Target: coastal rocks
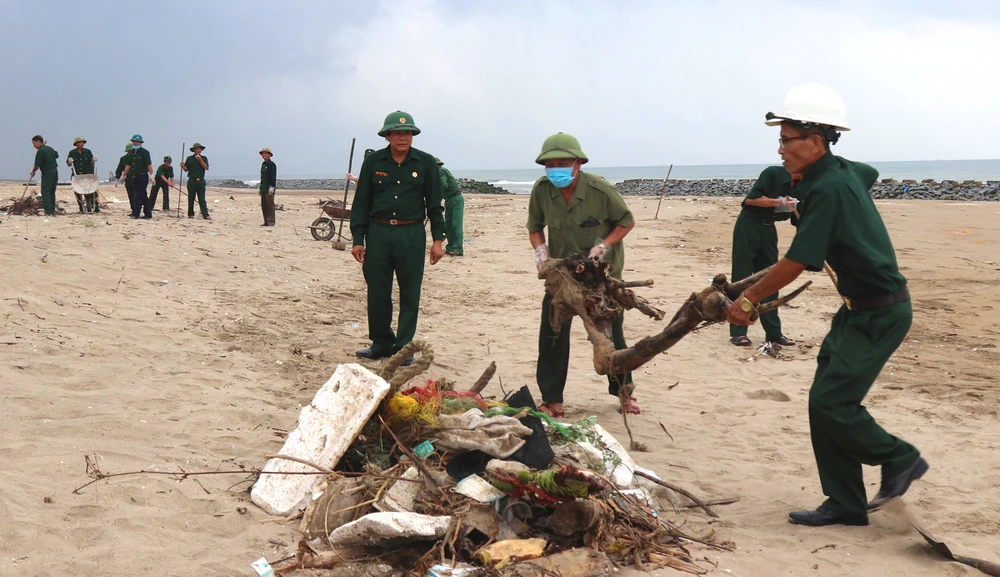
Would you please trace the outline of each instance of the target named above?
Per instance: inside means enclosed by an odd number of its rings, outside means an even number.
[[[960,182],[953,180],[936,181],[932,179],[926,179],[920,183],[912,179],[898,180],[886,178],[875,184],[871,190],[871,197],[877,199],[907,199],[973,201],[1000,201],[1000,181],[988,181],[984,183],[972,180]],[[616,184],[617,189],[624,195],[647,196],[659,196],[662,189],[664,196],[736,197],[745,196],[755,181],[748,179],[724,180],[720,179],[692,180],[669,180],[664,188],[662,179],[634,179]]]
[[[458,181],[461,193],[464,194],[512,194],[509,191],[486,182],[463,178],[459,178]]]
[[[206,180],[206,184],[210,186],[221,188],[244,189],[251,187],[245,182],[241,180],[231,179],[219,179],[217,180]]]
[[[344,190],[348,182],[344,179],[278,179],[277,184],[277,190]],[[486,182],[460,178],[459,183],[460,189],[463,194],[511,194],[511,192]],[[214,179],[206,181],[209,186],[220,188],[241,189],[256,188],[256,185],[251,185],[244,181],[232,179]],[[356,189],[356,184],[351,183],[351,189]]]

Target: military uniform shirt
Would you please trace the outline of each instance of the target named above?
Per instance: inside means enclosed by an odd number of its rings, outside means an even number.
[[[169,179],[174,178],[174,170],[172,166],[169,167],[162,163],[157,169],[155,175],[155,184],[165,184],[169,183]],[[164,177],[167,181],[166,183],[160,177]]]
[[[443,167],[439,167],[442,186],[442,198],[447,199],[460,194],[460,188],[458,182],[448,169]]]
[[[206,168],[203,168],[196,157],[192,154],[184,161],[184,165],[187,169],[188,174],[190,179],[204,178]],[[207,156],[202,155],[201,160],[203,160],[207,168],[210,165]]]
[[[47,145],[43,145],[37,149],[34,164],[42,172],[58,170],[57,162],[58,154],[55,150]]]
[[[597,241],[606,237],[615,226],[631,226],[635,221],[622,196],[615,187],[602,177],[580,171],[571,201],[567,204],[562,192],[545,177],[540,178],[533,186],[529,201],[527,229],[530,233],[541,232],[548,226],[547,241],[550,257],[563,258],[578,254],[586,257]],[[604,259],[612,264],[612,275],[620,279],[624,263],[624,245],[620,241],[608,250]]]
[[[136,176],[147,172],[152,163],[150,154],[148,150],[144,148],[133,149],[128,155],[127,164],[130,168],[130,175]]]
[[[808,169],[804,178],[797,186],[803,189],[799,206],[800,220],[797,233],[785,257],[804,264],[812,271],[822,270],[824,259],[837,274],[839,292],[847,297],[858,298],[880,293],[893,293],[906,287],[906,279],[899,271],[894,250],[887,230],[869,194],[869,190],[878,175],[875,169],[867,165],[846,160],[828,153]]]
[[[115,172],[115,177],[119,179],[122,175],[125,167],[128,163],[129,153],[127,153],[121,157]],[[131,173],[127,178],[131,178]]]
[[[423,221],[425,217],[430,220],[432,237],[436,242],[445,238],[444,210],[442,200],[440,172],[433,156],[412,147],[403,163],[397,163],[392,157],[388,146],[369,155],[364,159],[351,211],[351,227],[354,246],[363,245],[371,219],[375,218],[387,220],[414,220]]]
[[[276,164],[271,160],[262,161],[260,176],[259,192],[263,193],[267,193],[271,187],[276,188]]]
[[[783,166],[770,166],[763,171],[752,186],[741,205],[744,214],[758,220],[784,221],[791,217],[792,212],[775,212],[774,207],[763,207],[748,205],[744,200],[749,199],[755,199],[764,197],[774,199],[786,196],[793,196],[792,189],[791,177]]]
[[[68,153],[68,157],[73,159],[72,167],[76,174],[93,174],[94,170],[93,161],[93,154],[89,149],[85,148],[81,151],[78,151],[75,147]]]

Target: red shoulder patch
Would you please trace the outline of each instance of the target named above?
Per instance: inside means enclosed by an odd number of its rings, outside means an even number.
[[[381,176],[388,177],[388,175],[386,172],[376,171],[375,170],[375,174],[378,176]]]

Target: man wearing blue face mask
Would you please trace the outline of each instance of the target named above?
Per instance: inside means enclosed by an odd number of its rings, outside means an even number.
[[[621,279],[624,261],[624,249],[621,241],[634,226],[634,218],[620,193],[605,178],[580,171],[581,165],[588,161],[576,138],[568,134],[558,133],[546,139],[535,162],[545,166],[546,175],[534,183],[529,201],[528,230],[538,271],[544,267],[549,257],[560,258],[581,254],[609,261],[613,277]],[[563,417],[563,393],[567,378],[570,348],[569,338],[571,321],[567,321],[556,335],[550,323],[551,295],[543,297],[536,378],[543,400],[540,410],[554,417]],[[608,375],[608,393],[617,397],[619,386],[632,383],[632,373]],[[612,323],[612,336],[616,349],[628,348],[623,333],[623,316]],[[624,408],[631,414],[639,414],[639,409],[635,397],[630,397]],[[544,230],[548,227],[548,241]]]

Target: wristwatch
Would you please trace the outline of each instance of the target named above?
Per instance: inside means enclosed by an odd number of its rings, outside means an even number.
[[[756,311],[756,306],[748,299],[744,295],[740,301],[740,306],[743,311],[749,313]]]

